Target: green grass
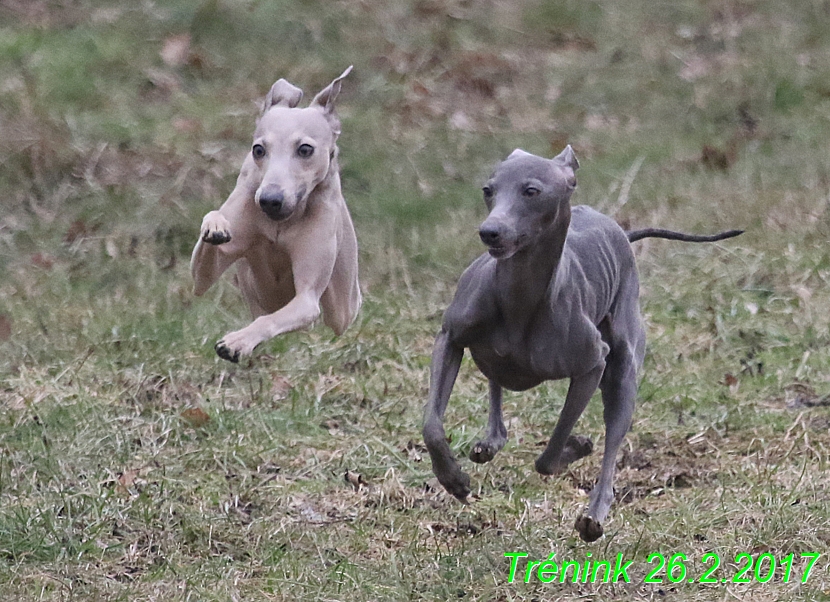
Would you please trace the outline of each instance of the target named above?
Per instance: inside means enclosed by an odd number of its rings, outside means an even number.
[[[830,600],[828,557],[822,556],[802,585],[803,554],[830,549],[830,413],[830,270],[828,192],[830,185],[830,14],[822,2],[630,2],[302,1],[0,2],[0,509],[0,600],[531,600],[585,597],[594,600]],[[571,528],[600,469],[596,453],[559,478],[542,479],[531,469],[560,409],[565,383],[550,383],[504,399],[511,439],[491,465],[463,463],[473,480],[476,503],[462,507],[437,486],[419,436],[433,338],[462,269],[482,250],[475,231],[485,213],[479,189],[494,164],[516,147],[550,156],[572,143],[581,163],[576,200],[611,214],[626,227],[660,226],[699,232],[745,227],[742,238],[709,246],[646,240],[636,245],[649,343],[634,425],[619,459],[616,498],[603,540],[585,545]],[[340,339],[321,326],[265,343],[252,360],[236,367],[215,357],[212,342],[249,320],[239,294],[226,278],[201,299],[192,297],[188,261],[202,215],[225,200],[250,141],[259,101],[276,78],[285,77],[312,95],[350,64],[356,65],[340,96],[342,177],[361,246],[361,279],[366,301],[356,324]],[[733,577],[741,553],[795,556],[792,582],[783,584],[781,567],[769,583],[680,583],[644,584],[652,552],[686,554],[689,577],[700,578],[709,552],[722,558],[716,577]],[[505,552],[527,552],[532,560],[632,559],[631,584],[524,583],[524,560],[512,584]],[[469,359],[463,364],[446,419],[452,446],[463,458],[486,424],[486,384]],[[596,399],[577,428],[602,443],[601,405]],[[190,34],[190,47],[177,61],[162,58],[165,41]],[[361,476],[357,490],[344,477],[347,471]]]

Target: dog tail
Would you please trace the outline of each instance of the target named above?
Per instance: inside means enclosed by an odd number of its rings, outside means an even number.
[[[636,230],[626,232],[629,242],[634,242],[649,237],[660,238],[685,242],[713,242],[738,236],[744,232],[744,230],[730,230],[712,235],[697,235],[689,234],[662,229],[650,228]]]

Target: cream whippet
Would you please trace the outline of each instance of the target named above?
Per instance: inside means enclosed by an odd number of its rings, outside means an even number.
[[[214,347],[220,357],[235,362],[251,353],[257,345],[280,334],[310,326],[322,312],[324,323],[339,335],[353,322],[361,304],[358,276],[357,242],[351,218],[341,191],[336,143],[341,127],[333,106],[344,80],[350,68],[315,96],[307,108],[297,108],[304,92],[281,78],[274,84],[268,94],[256,126],[252,147],[244,161],[234,189],[220,209],[206,214],[202,222],[200,236],[192,254],[191,267],[197,297],[207,291],[230,265],[237,263],[236,282],[255,320],[245,328],[225,335]]]

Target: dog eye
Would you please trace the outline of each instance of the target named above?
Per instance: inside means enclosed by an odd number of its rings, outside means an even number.
[[[301,144],[297,149],[297,153],[300,157],[304,158],[308,158],[312,155],[314,151],[314,147],[308,144]]]
[[[252,154],[255,159],[260,159],[264,157],[266,153],[265,147],[260,144],[255,144],[252,148]]]
[[[534,197],[540,193],[539,189],[532,186],[528,186],[523,189],[522,194],[526,197],[530,198]]]
[[[492,196],[493,192],[492,188],[490,186],[487,185],[483,186],[482,191],[485,197],[488,198]]]

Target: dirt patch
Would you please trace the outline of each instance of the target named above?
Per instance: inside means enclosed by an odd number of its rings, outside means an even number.
[[[621,457],[617,464],[618,471],[615,495],[618,503],[629,503],[648,496],[658,496],[663,494],[667,488],[688,488],[712,481],[718,473],[718,465],[713,456],[715,449],[709,440],[717,435],[713,433],[704,433],[685,439],[674,437],[648,437],[641,440],[632,449],[624,449]]]

